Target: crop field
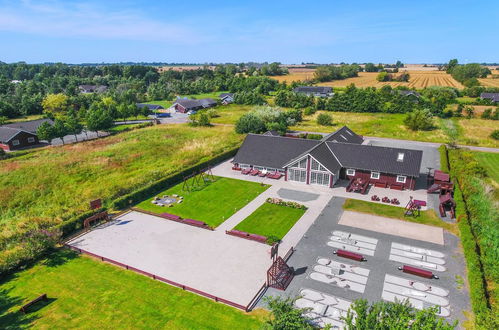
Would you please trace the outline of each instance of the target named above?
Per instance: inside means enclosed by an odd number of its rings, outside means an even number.
[[[294,81],[300,81],[311,80],[315,77],[314,76],[315,69],[301,68],[289,68],[289,73],[288,75],[276,76],[270,77],[277,80],[280,82],[285,82],[289,84],[290,83]]]
[[[186,125],[158,125],[128,132],[96,140],[70,145],[47,148],[5,160],[0,161],[0,236],[9,237],[22,229],[31,228],[35,224],[55,224],[88,209],[89,201],[96,198],[103,198],[104,202],[123,195],[143,185],[176,172],[239,145],[244,137],[234,133],[233,127],[192,128]]]
[[[486,78],[484,78],[478,79],[483,86],[488,87],[495,87],[499,88],[499,70],[491,70],[492,72],[493,73]]]
[[[335,81],[319,83],[320,86],[341,87],[347,86],[353,83],[358,87],[381,87],[385,85],[390,85],[393,87],[402,86],[406,86],[410,88],[425,88],[431,86],[446,86],[460,88],[464,88],[461,84],[452,78],[452,76],[442,71],[420,70],[422,71],[407,71],[410,75],[409,82],[378,82],[376,79],[378,73],[372,72],[360,72],[358,77],[349,78],[342,80],[335,80]]]

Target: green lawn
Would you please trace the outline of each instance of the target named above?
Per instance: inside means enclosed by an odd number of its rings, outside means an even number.
[[[230,105],[220,106],[216,108],[220,116],[212,119],[211,120],[212,123],[227,124],[235,124],[238,119],[245,113],[251,111],[255,106],[248,105],[228,104]]]
[[[404,216],[404,209],[400,207],[383,204],[379,202],[370,202],[352,199],[347,199],[343,206],[344,210],[366,213],[391,218],[434,226],[440,227],[449,231],[457,235],[457,228],[455,224],[447,223],[440,219],[434,210],[421,211],[420,216],[416,217],[408,216]]]
[[[32,327],[46,329],[202,329],[260,329],[267,314],[264,310],[256,310],[250,313],[245,313],[236,309],[135,273],[86,257],[79,256],[68,250],[60,250],[33,267],[9,277],[0,282],[0,329],[20,329]],[[23,314],[17,311],[25,303],[43,293],[47,293],[50,301],[33,306],[28,314]]]
[[[127,130],[138,126],[142,124],[125,124],[123,125],[116,125],[112,127],[107,131],[111,132],[115,132],[114,133],[125,131]]]
[[[499,184],[499,153],[477,152],[476,151],[475,156],[480,163],[487,171],[488,176],[493,180],[494,180],[496,184]]]
[[[215,177],[216,181],[208,184],[196,190],[189,192],[183,190],[183,182],[158,194],[157,196],[170,195],[176,194],[183,197],[183,202],[172,207],[162,207],[151,203],[154,196],[138,204],[136,207],[149,211],[160,213],[166,212],[180,216],[184,218],[190,218],[205,222],[212,227],[216,227],[239,210],[269,187],[268,185],[261,185],[260,183],[244,181],[230,178]]]
[[[274,236],[280,239],[282,239],[286,234],[302,216],[305,212],[305,210],[268,203],[266,202],[245,219],[237,225],[234,229],[243,231],[249,233],[261,235],[268,237]]]

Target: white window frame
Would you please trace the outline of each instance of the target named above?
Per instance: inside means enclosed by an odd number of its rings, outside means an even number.
[[[399,183],[404,183],[405,185],[407,178],[408,177],[401,175],[397,175],[396,182]]]
[[[12,144],[13,146],[17,146],[20,145],[20,142],[17,138],[16,140],[12,140]]]
[[[349,176],[355,176],[356,170],[354,169],[346,169],[346,175]]]
[[[403,153],[398,153],[397,157],[397,161],[399,162],[403,162],[404,160],[405,154]]]
[[[27,143],[34,143],[35,142],[35,138],[33,137],[28,137],[27,141],[29,142]]]
[[[242,170],[243,169],[251,168],[251,166],[247,164],[239,164],[239,166]]]
[[[380,179],[380,172],[371,172],[370,178],[372,179],[376,179],[376,180]]]

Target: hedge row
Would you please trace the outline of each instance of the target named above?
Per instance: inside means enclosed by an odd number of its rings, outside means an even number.
[[[234,148],[215,157],[197,164],[186,169],[181,172],[172,175],[158,180],[148,185],[116,199],[110,203],[110,208],[116,210],[121,210],[144,200],[172,186],[181,182],[186,176],[203,169],[209,166],[214,165],[231,157],[237,153],[238,148]]]

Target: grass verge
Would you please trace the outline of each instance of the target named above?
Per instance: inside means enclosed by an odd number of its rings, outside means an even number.
[[[257,209],[249,216],[237,225],[234,229],[243,231],[249,233],[256,234],[268,237],[274,237],[281,240],[294,225],[304,214],[306,210],[268,203],[266,202]]]
[[[268,188],[268,185],[261,185],[260,183],[244,181],[230,178],[215,177],[215,181],[198,187],[190,192],[183,190],[183,183],[178,184],[164,191],[160,192],[157,196],[170,195],[176,194],[183,197],[183,202],[170,207],[164,207],[153,204],[152,201],[155,196],[143,201],[136,206],[141,209],[157,213],[161,213],[165,212],[177,215],[183,217],[203,221],[213,228],[219,225]],[[193,179],[189,179],[189,184],[192,184]]]
[[[178,329],[256,329],[260,328],[266,313],[262,310],[246,313],[230,307],[120,268],[84,256],[80,256],[69,250],[61,249],[33,267],[9,277],[0,283],[0,329],[15,329],[33,327],[45,329]],[[43,293],[47,293],[49,300],[31,307],[29,314],[18,313],[18,309],[26,302]]]
[[[343,206],[344,210],[370,214],[417,223],[440,227],[447,230],[452,233],[457,235],[458,232],[455,224],[448,223],[440,219],[434,210],[421,211],[420,216],[416,217],[408,216],[404,216],[404,209],[400,207],[364,201],[353,199],[347,199]]]

